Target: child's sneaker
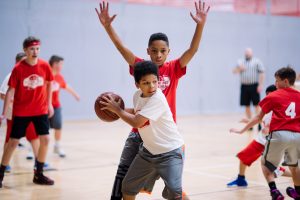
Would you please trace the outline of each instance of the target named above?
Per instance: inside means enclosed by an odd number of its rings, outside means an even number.
[[[10,173],[11,171],[11,166],[7,165],[5,169],[6,174],[7,173]]]
[[[298,194],[296,190],[294,188],[290,187],[289,186],[286,190],[287,195],[292,198],[296,200],[300,200],[300,194]]]
[[[43,173],[39,174],[35,173],[34,176],[33,181],[35,184],[44,185],[54,185],[54,181],[47,177],[42,174]]]
[[[34,156],[32,151],[29,151],[26,156],[26,159],[29,160],[33,160]]]
[[[59,156],[59,157],[63,158],[67,156],[66,155],[63,149],[59,146],[55,145],[54,148],[54,153],[58,154]]]
[[[234,186],[243,187],[247,187],[248,185],[247,180],[246,182],[245,178],[237,178],[237,179],[233,181],[228,183],[227,186],[228,187],[236,187]]]
[[[284,200],[284,196],[282,195],[278,189],[275,189],[270,191],[272,198],[272,200]]]

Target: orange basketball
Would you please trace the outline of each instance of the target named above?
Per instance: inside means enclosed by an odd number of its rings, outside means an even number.
[[[95,102],[94,108],[95,110],[96,115],[102,120],[106,122],[111,122],[119,119],[119,116],[112,112],[108,110],[100,110],[105,106],[99,102],[102,101],[106,102],[106,100],[102,97],[110,95],[114,100],[118,102],[121,98],[121,104],[120,106],[123,110],[125,107],[124,102],[122,98],[118,95],[111,92],[105,92],[98,96]]]

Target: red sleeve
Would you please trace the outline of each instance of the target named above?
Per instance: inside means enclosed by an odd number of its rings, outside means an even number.
[[[61,74],[60,76],[61,78],[60,83],[60,87],[65,89],[67,86],[67,84],[63,76]]]
[[[46,65],[46,81],[53,81],[54,79],[54,75],[53,77],[52,71],[49,64],[48,63],[44,64]]]
[[[138,57],[136,57],[134,63],[134,65],[139,62],[143,61],[145,59],[142,59]],[[129,64],[129,72],[133,77],[134,70],[133,66],[130,66]]]
[[[180,61],[181,60],[177,59],[170,62],[175,62],[171,64],[173,65],[171,66],[174,66],[174,72],[177,79],[178,79],[185,75],[186,73],[186,66],[182,67],[181,68]]]
[[[271,95],[266,96],[263,100],[260,101],[259,105],[264,113],[269,113],[272,109]]]
[[[8,84],[10,87],[15,88],[17,87],[17,79],[18,75],[17,77],[17,72],[16,68],[14,68],[10,77]]]

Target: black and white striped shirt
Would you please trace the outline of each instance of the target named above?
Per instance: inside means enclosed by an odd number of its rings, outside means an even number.
[[[246,85],[255,84],[259,82],[259,74],[264,72],[264,67],[262,63],[259,59],[255,58],[253,58],[247,61],[246,59],[240,59],[238,62],[238,66],[244,66],[246,69],[240,73],[241,83]]]

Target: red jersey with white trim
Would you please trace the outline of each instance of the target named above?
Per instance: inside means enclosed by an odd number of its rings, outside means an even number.
[[[186,74],[186,66],[182,68],[181,69],[179,58],[168,62],[166,62],[161,66],[159,68],[159,81],[158,86],[166,97],[168,103],[172,113],[174,121],[176,122],[176,92],[179,80],[182,76]],[[135,64],[139,62],[143,61],[143,59],[136,57],[135,62]],[[130,66],[130,73],[132,76],[134,71],[132,66]]]
[[[47,82],[52,81],[53,77],[49,64],[45,60],[38,59],[37,64],[32,66],[30,65],[24,60],[16,64],[12,72],[8,85],[15,89],[14,99],[13,106],[13,116],[36,116],[41,115],[48,114],[48,103]]]
[[[270,132],[275,131],[282,130],[286,130],[300,133],[300,92],[292,88],[283,88],[285,89],[280,89],[273,92],[266,96],[259,104],[263,112],[266,113],[273,111],[273,113],[270,125]]]
[[[61,107],[60,98],[59,99],[60,94],[60,90],[61,88],[65,89],[67,86],[66,82],[65,81],[63,76],[59,73],[55,75],[54,74],[54,79],[52,83],[52,104],[54,108],[58,108]]]

